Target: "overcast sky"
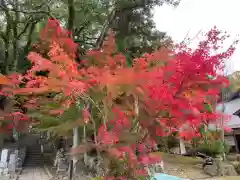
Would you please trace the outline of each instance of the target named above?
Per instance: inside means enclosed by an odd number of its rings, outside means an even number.
[[[175,9],[171,7],[166,5],[159,7],[155,9],[155,18],[156,25],[159,30],[167,32],[173,39],[178,42],[183,40],[186,36],[188,34],[190,38],[194,38],[201,29],[204,33],[216,25],[218,29],[228,32],[233,37],[226,43],[226,47],[232,42],[234,38],[240,34],[240,0],[182,0],[179,6]],[[240,44],[239,44],[235,53],[231,60],[228,64],[228,73],[238,70],[240,70]],[[195,42],[201,39],[201,35],[199,35],[198,38],[195,38]]]

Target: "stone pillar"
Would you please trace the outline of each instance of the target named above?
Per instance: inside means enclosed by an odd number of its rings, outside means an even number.
[[[51,137],[51,132],[49,131],[47,131],[47,139],[48,141]]]
[[[12,134],[13,132],[13,137],[17,142],[19,138],[18,130],[17,132],[16,128],[13,128]]]

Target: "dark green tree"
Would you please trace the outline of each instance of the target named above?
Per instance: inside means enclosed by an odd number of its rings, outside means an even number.
[[[0,69],[1,73],[6,74],[16,71],[23,72],[30,66],[26,57],[30,49],[32,44],[38,40],[38,33],[45,23],[48,18],[56,18],[66,27],[72,32],[72,37],[79,45],[78,53],[80,57],[86,50],[94,48],[100,48],[110,29],[116,32],[116,38],[119,51],[124,52],[128,59],[138,56],[145,52],[150,52],[171,42],[169,37],[164,33],[157,30],[154,23],[152,10],[154,6],[159,6],[165,3],[175,6],[178,4],[178,0],[92,0],[6,0],[0,0],[0,13],[2,18],[0,20],[0,55],[1,59],[0,64]]]

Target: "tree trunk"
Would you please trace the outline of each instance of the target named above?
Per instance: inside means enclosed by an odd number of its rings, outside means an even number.
[[[72,32],[73,32],[74,27],[75,15],[74,0],[68,0],[68,30]]]
[[[71,148],[77,148],[79,145],[79,129],[80,128],[77,127],[73,128],[73,147]],[[78,161],[77,157],[74,156],[73,159],[73,173],[75,173],[77,161]]]
[[[220,121],[221,125],[220,123],[221,128],[220,126],[221,130],[221,136],[222,144],[224,147],[225,139],[224,124],[224,119],[225,118],[221,117],[221,123]],[[224,115],[225,109],[225,105],[223,102],[222,107],[222,112]],[[223,161],[225,161],[225,152],[222,152]],[[222,99],[224,99],[224,95],[222,92]],[[225,150],[225,147],[222,148]]]
[[[184,141],[181,137],[180,140],[180,154],[182,155],[186,154],[186,150]]]
[[[71,32],[73,32],[74,28],[75,15],[74,0],[68,0],[68,30]],[[77,148],[79,145],[79,127],[75,127],[74,129],[73,127],[73,147],[71,148]],[[78,161],[77,157],[74,156],[72,162],[70,166],[70,178],[73,177],[73,176],[76,172],[76,165]]]
[[[10,13],[8,9],[5,1],[1,1],[1,6],[3,6],[3,7],[2,11],[3,10],[5,14],[7,22],[6,23],[6,28],[4,32],[5,33],[1,33],[1,37],[3,38],[4,42],[4,49],[5,47],[4,56],[4,65],[2,70],[3,72],[1,73],[5,74],[8,74],[9,70],[9,65],[10,61],[9,63],[10,57],[9,59],[10,42],[10,38],[12,27],[11,28],[12,20]]]
[[[15,0],[15,10],[16,8],[15,15],[15,19],[12,24],[13,28],[12,26],[13,32],[13,59],[12,72],[16,72],[18,67],[18,58],[19,42],[18,31],[19,15],[19,4],[18,0]]]
[[[186,154],[186,150],[184,140],[183,138],[180,138],[180,143],[179,141],[180,145],[179,143],[180,151],[180,153],[181,155]],[[183,126],[182,128],[181,126],[180,131],[182,131]]]
[[[5,51],[4,55],[5,53],[4,58],[4,67],[3,72],[4,74],[8,74],[9,70],[8,63],[9,65],[9,48],[10,50],[9,45],[9,41],[8,39],[5,43],[4,41]]]

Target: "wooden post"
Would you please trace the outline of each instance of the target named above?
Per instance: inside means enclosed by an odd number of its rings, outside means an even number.
[[[69,180],[72,180],[73,176],[73,160],[71,160],[69,166]]]
[[[237,153],[239,153],[239,148],[238,147],[239,145],[236,137],[235,130],[233,130],[233,135],[235,143],[235,148]]]
[[[0,135],[0,148],[4,147],[3,146],[4,138],[4,136],[1,132]]]
[[[225,140],[224,125],[224,120],[222,116],[221,118],[220,126],[221,130],[221,139],[224,147]],[[225,107],[224,100],[223,100],[222,109],[222,110],[223,115],[225,111]],[[222,155],[223,157],[223,161],[225,161],[225,153],[224,151]],[[222,94],[221,92],[222,96],[222,100],[223,99],[225,99],[224,96],[223,92]]]

